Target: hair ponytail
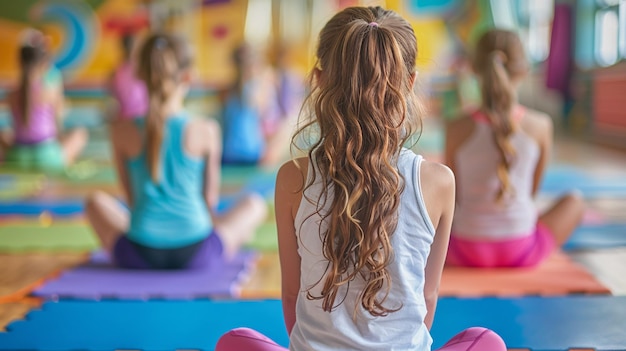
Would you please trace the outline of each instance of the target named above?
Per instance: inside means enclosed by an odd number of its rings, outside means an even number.
[[[160,158],[161,148],[164,137],[164,127],[167,111],[165,110],[166,104],[174,93],[180,81],[180,73],[191,65],[191,56],[185,41],[181,38],[166,34],[155,34],[149,38],[141,49],[138,75],[146,84],[149,96],[149,103],[148,114],[146,118],[146,161],[152,180],[156,183],[160,182],[161,170]]]
[[[507,59],[504,53],[500,51],[495,51],[490,54],[483,74],[482,85],[483,106],[492,126],[494,137],[500,156],[500,162],[497,169],[497,174],[500,181],[501,185],[496,197],[497,201],[503,200],[505,195],[512,194],[514,190],[509,178],[509,172],[512,161],[516,154],[515,150],[511,144],[510,137],[513,132],[513,126],[511,118],[512,110],[515,100],[515,93],[509,77],[504,66]]]
[[[43,44],[43,39],[36,36],[30,40],[33,42],[20,48],[19,59],[21,70],[20,84],[17,93],[18,101],[18,105],[20,109],[21,117],[21,122],[24,126],[28,126],[30,122],[31,105],[32,105],[31,95],[32,77],[35,70],[40,64],[44,63],[47,58],[47,53]]]
[[[417,50],[416,38],[411,26],[394,12],[377,7],[353,7],[345,9],[334,16],[321,31],[317,53],[318,67],[322,72],[308,99],[316,118],[298,131],[293,141],[310,126],[317,125],[322,135],[309,151],[309,159],[313,161],[313,177],[305,187],[310,187],[318,176],[321,180],[323,190],[318,199],[308,199],[317,205],[317,212],[328,226],[325,231],[320,230],[324,257],[329,261],[324,277],[320,278],[321,292],[317,297],[309,289],[308,298],[322,300],[322,308],[329,312],[344,301],[339,289],[358,278],[365,282],[360,301],[361,306],[373,316],[383,316],[398,310],[402,306],[384,306],[392,283],[387,267],[393,256],[391,237],[397,225],[397,212],[404,183],[396,165],[402,145],[416,126],[420,109],[413,91],[413,76]]]
[[[167,97],[163,94],[150,92],[148,114],[146,118],[146,158],[150,174],[153,182],[158,183],[160,180],[160,150],[163,139],[164,119],[164,101]]]
[[[21,123],[25,126],[29,126],[30,118],[30,107],[31,103],[30,98],[31,82],[32,69],[29,67],[24,67],[22,68],[20,85],[18,91],[18,98],[21,114]]]
[[[511,143],[510,139],[515,127],[512,120],[512,114],[516,101],[516,97],[512,79],[520,77],[527,72],[528,66],[519,37],[514,33],[509,31],[496,29],[487,32],[478,41],[474,64],[474,69],[481,78],[482,107],[489,119],[493,130],[494,139],[500,155],[500,160],[497,170],[497,175],[501,185],[496,197],[496,201],[503,201],[506,196],[514,195],[515,191],[509,179],[509,172],[517,153]]]

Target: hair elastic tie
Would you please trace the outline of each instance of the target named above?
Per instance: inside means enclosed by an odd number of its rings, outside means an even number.
[[[164,49],[167,45],[167,41],[165,38],[161,37],[160,37],[155,40],[155,44],[154,44],[156,49],[159,50],[160,50]]]
[[[505,65],[507,62],[507,57],[505,53],[503,51],[499,50],[496,50],[491,53],[491,54],[495,63],[499,64],[500,65]]]
[[[376,22],[370,22],[368,25],[371,27],[377,27],[380,25]]]

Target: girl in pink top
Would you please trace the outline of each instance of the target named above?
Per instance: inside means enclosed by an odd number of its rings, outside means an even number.
[[[109,85],[109,90],[117,102],[118,106],[116,115],[120,118],[125,119],[129,119],[146,116],[148,106],[148,96],[146,87],[144,82],[137,77],[136,73],[135,64],[132,59],[133,37],[130,35],[125,35],[122,39],[122,46],[124,54],[124,60],[113,73]]]
[[[8,95],[8,101],[13,119],[13,131],[4,137],[3,143],[7,150],[6,161],[13,165],[23,168],[52,168],[59,169],[73,162],[87,142],[87,132],[83,129],[77,129],[61,134],[63,103],[64,98],[61,90],[55,87],[46,86],[44,82],[44,76],[49,67],[49,57],[45,39],[41,33],[34,32],[26,43],[19,49],[20,79],[17,88]]]
[[[539,214],[534,202],[552,147],[552,121],[548,115],[522,107],[517,100],[516,89],[528,72],[528,66],[520,39],[515,33],[503,30],[491,30],[482,36],[477,45],[473,67],[481,82],[482,94],[482,105],[477,111],[453,122],[447,127],[445,155],[447,164],[455,172],[457,180],[457,201],[447,260],[449,264],[479,267],[511,267],[534,266],[541,262],[558,246],[564,243],[581,220],[584,205],[579,195],[569,194],[560,199],[545,213]]]

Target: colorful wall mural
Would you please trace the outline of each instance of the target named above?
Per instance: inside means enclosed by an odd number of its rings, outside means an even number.
[[[228,62],[230,48],[242,40],[246,1],[173,1],[169,3],[188,5],[184,13],[168,13],[172,6],[166,1],[160,1],[150,14],[145,1],[137,0],[24,0],[0,2],[0,46],[5,54],[0,55],[0,86],[7,86],[16,79],[18,68],[15,54],[20,44],[20,35],[25,29],[34,27],[44,32],[51,39],[55,65],[63,72],[66,84],[70,87],[94,87],[102,85],[122,56],[118,40],[125,31],[135,31],[140,36],[146,32],[152,19],[162,8],[167,16],[162,27],[184,33],[195,47],[197,73],[199,82],[207,83],[223,81],[229,77],[229,71],[223,68]]]
[[[230,67],[230,53],[235,46],[244,39],[244,28],[247,16],[255,16],[247,11],[249,0],[151,0],[23,0],[0,2],[0,44],[5,54],[0,56],[0,86],[10,85],[16,78],[18,69],[15,54],[20,44],[20,33],[31,26],[40,29],[51,38],[55,65],[62,70],[68,89],[93,88],[101,86],[120,59],[119,37],[126,31],[134,31],[141,35],[151,27],[177,31],[187,36],[195,48],[196,70],[199,84],[207,86],[220,86],[228,82],[232,75]],[[445,73],[452,57],[459,52],[458,46],[470,41],[477,31],[490,24],[487,0],[447,0],[443,1],[425,0],[360,1],[328,0],[327,3],[339,8],[360,3],[379,4],[395,10],[407,18],[415,28],[418,37],[420,52],[417,64],[419,70]],[[310,37],[304,38],[293,46],[296,51],[297,63],[303,71],[309,68],[317,33],[312,33]],[[267,0],[273,7],[278,2]]]

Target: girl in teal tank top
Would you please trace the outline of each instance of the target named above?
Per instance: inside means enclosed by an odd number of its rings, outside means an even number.
[[[141,50],[138,76],[147,84],[150,102],[147,117],[134,120],[118,120],[112,123],[110,130],[116,167],[129,210],[125,208],[111,196],[98,191],[88,198],[86,206],[87,215],[104,248],[111,253],[116,263],[124,268],[166,269],[189,268],[202,268],[219,263],[237,251],[240,246],[251,238],[257,226],[264,220],[267,211],[265,203],[258,195],[251,195],[234,206],[229,212],[219,215],[214,213],[218,198],[221,152],[220,130],[215,122],[189,117],[182,105],[189,86],[191,58],[186,42],[179,37],[163,34],[155,34],[148,39]]]

